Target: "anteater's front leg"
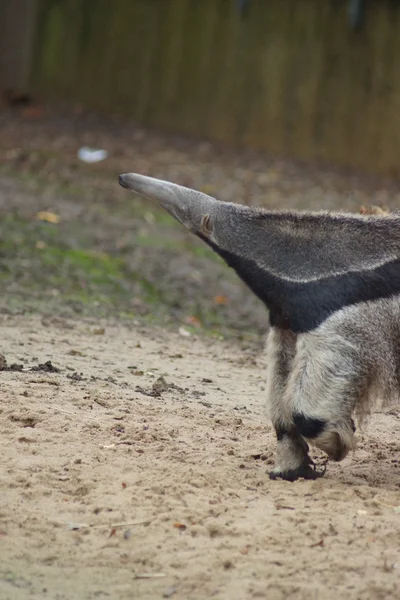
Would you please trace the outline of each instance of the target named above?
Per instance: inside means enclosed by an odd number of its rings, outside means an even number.
[[[313,463],[308,454],[308,445],[295,428],[288,428],[276,426],[277,441],[276,458],[275,467],[270,473],[270,479],[276,479],[280,478],[290,481],[294,481],[300,478],[311,479],[315,479],[323,475],[323,471],[316,471],[314,467]]]
[[[300,477],[309,478],[314,478],[318,476],[312,467],[312,462],[308,455],[308,446],[299,434],[288,416],[288,412],[284,404],[285,392],[296,354],[296,335],[290,331],[272,327],[269,333],[267,343],[267,411],[277,434],[276,464],[270,475],[272,479],[281,478],[292,481]]]
[[[339,317],[331,324],[324,325],[313,332],[300,335],[297,342],[296,355],[285,392],[283,404],[287,412],[285,417],[293,423],[298,433],[311,444],[326,452],[331,460],[342,461],[355,444],[354,433],[355,427],[351,416],[358,399],[364,390],[367,377],[360,354],[360,350],[337,331],[334,327]]]

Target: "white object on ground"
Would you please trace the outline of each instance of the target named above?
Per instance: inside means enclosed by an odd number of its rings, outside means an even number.
[[[104,160],[108,157],[108,151],[101,149],[95,149],[88,147],[84,146],[79,149],[78,154],[78,158],[83,161],[87,163],[95,163]]]

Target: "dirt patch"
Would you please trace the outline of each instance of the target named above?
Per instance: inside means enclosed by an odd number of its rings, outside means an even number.
[[[398,597],[400,590],[399,506],[400,502],[400,413],[376,414],[362,435],[355,453],[339,465],[330,464],[323,480],[293,483],[268,480],[267,472],[273,463],[274,437],[263,415],[264,356],[242,346],[136,326],[60,319],[51,324],[39,318],[3,316],[1,322],[1,349],[8,362],[23,364],[23,371],[0,371],[0,444],[2,460],[0,510],[0,594],[3,599],[44,598],[70,599],[115,598],[228,598],[369,599]],[[53,368],[34,369],[50,362]],[[103,335],[92,333],[101,326]]]

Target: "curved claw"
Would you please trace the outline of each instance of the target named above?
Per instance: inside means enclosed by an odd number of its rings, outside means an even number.
[[[301,478],[310,480],[314,480],[321,477],[325,475],[327,460],[323,465],[323,471],[317,471],[317,466],[309,457],[306,463],[305,461],[299,468],[283,471],[273,471],[269,473],[269,477],[273,480],[280,479],[293,482]]]
[[[325,474],[327,469],[327,465],[329,460],[329,458],[328,458],[320,464],[317,465],[315,462],[310,459],[310,463],[309,463],[312,467],[315,474],[315,478],[323,477]],[[322,468],[322,471],[317,471],[318,468]]]

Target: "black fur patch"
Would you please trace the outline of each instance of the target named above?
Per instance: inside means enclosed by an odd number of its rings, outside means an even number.
[[[293,420],[299,433],[303,436],[311,439],[315,438],[322,433],[326,425],[326,421],[308,417],[302,414],[298,413],[293,415]]]
[[[276,424],[275,429],[277,440],[278,442],[282,440],[284,437],[284,436],[288,434],[288,433],[287,429],[282,426]]]
[[[269,309],[271,325],[284,329],[288,329],[296,333],[303,333],[313,330],[335,312],[347,306],[366,301],[376,300],[400,294],[400,258],[372,270],[368,270],[327,277],[320,280],[303,283],[286,281],[275,276],[262,269],[253,261],[220,249],[211,241],[200,234],[196,234],[202,239],[231,266],[258,298],[262,300]]]

